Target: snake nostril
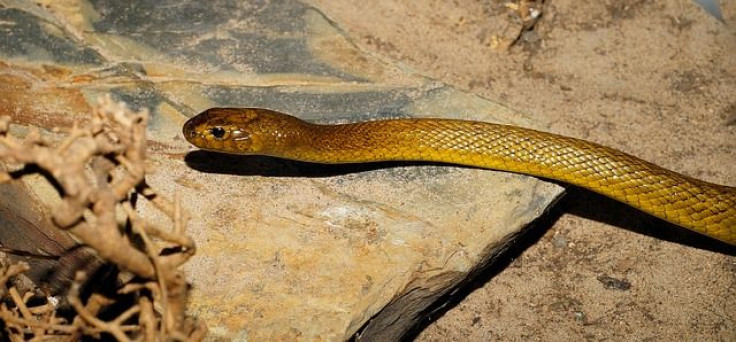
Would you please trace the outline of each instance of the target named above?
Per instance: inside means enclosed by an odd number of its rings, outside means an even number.
[[[211,134],[215,137],[215,138],[220,139],[225,135],[225,130],[221,127],[214,127],[210,129]]]

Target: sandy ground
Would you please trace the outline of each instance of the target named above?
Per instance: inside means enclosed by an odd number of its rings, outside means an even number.
[[[570,0],[548,0],[535,34],[503,53],[490,47],[488,36],[490,14],[503,9],[503,1],[400,1],[341,2],[314,0],[314,4],[347,31],[363,49],[398,60],[417,71],[467,91],[477,93],[529,114],[553,132],[583,138],[615,147],[685,174],[723,184],[736,186],[736,57],[736,1],[721,1],[726,24],[717,21],[687,0],[581,2]],[[602,340],[736,340],[736,258],[734,249],[676,229],[623,206],[584,191],[573,190],[563,202],[507,259],[508,263],[493,268],[471,288],[452,299],[448,307],[438,309],[431,322],[414,336],[420,341],[457,340]]]

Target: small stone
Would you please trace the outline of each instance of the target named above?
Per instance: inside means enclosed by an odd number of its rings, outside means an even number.
[[[601,282],[604,286],[604,288],[609,289],[624,291],[628,291],[631,287],[630,282],[624,279],[619,279],[607,276],[608,275],[602,275],[597,277],[597,280]]]

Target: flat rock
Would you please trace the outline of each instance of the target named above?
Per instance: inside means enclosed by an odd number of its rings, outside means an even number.
[[[73,121],[86,118],[93,102],[107,92],[134,107],[151,109],[149,184],[166,193],[179,193],[192,217],[189,230],[200,248],[186,268],[194,290],[189,310],[209,324],[211,339],[346,340],[359,332],[364,339],[396,339],[411,327],[439,297],[457,288],[488,263],[561,194],[562,188],[530,177],[463,167],[408,163],[326,166],[259,157],[228,156],[195,151],[179,136],[183,121],[203,110],[215,106],[265,107],[287,112],[315,122],[338,122],[403,117],[441,117],[470,119],[535,127],[525,116],[488,100],[462,92],[422,76],[383,57],[367,54],[354,46],[337,25],[315,9],[297,1],[260,2],[180,1],[173,6],[147,1],[66,1],[39,6],[30,2],[4,1],[0,7],[3,34],[0,42],[0,114],[10,114],[16,123],[44,128],[69,127]]]

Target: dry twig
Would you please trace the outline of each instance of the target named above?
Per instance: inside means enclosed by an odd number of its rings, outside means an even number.
[[[67,320],[56,316],[55,308],[50,303],[28,308],[28,296],[24,297],[12,286],[9,291],[13,306],[0,303],[0,318],[4,323],[4,332],[14,340],[43,340],[50,336],[66,336],[66,340],[75,340],[84,335],[94,337],[111,336],[119,340],[201,340],[207,328],[184,314],[189,290],[179,267],[195,253],[194,243],[185,231],[187,218],[180,208],[178,197],[172,202],[162,196],[145,183],[146,133],[147,111],[134,113],[106,97],[96,107],[88,127],[73,127],[56,148],[34,128],[22,140],[9,135],[10,118],[0,116],[0,161],[17,165],[37,167],[50,182],[58,186],[61,203],[52,213],[53,222],[61,229],[69,231],[83,244],[92,248],[103,259],[122,271],[116,280],[120,285],[115,295],[133,299],[131,303],[117,314],[113,320],[107,321],[98,316],[120,302],[115,298],[108,298],[101,293],[83,294],[86,276],[80,272],[68,293],[67,300],[77,315]],[[171,228],[154,226],[137,213],[134,205],[137,194],[149,201],[152,206],[171,218]],[[28,266],[9,266],[0,268],[0,286],[4,286],[11,278],[26,270]],[[11,181],[21,173],[0,172],[0,183]],[[122,211],[126,216],[126,227],[120,227],[117,216]],[[5,292],[0,287],[0,295],[5,296]]]

